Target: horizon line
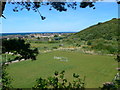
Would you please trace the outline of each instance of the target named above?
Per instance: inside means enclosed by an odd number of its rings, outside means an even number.
[[[77,31],[57,31],[59,32],[53,31],[47,31],[49,32],[45,31],[47,32],[0,32],[0,34],[9,33],[56,33],[65,32],[69,32],[67,33],[72,32],[79,32]]]

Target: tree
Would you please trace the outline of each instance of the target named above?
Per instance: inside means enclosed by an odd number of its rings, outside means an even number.
[[[40,37],[37,37],[38,40],[40,40]]]
[[[47,17],[42,16],[39,10],[38,10],[41,6],[46,5],[44,6],[49,6],[49,10],[55,9],[60,12],[65,11],[67,11],[68,8],[72,8],[72,9],[76,10],[77,6],[78,5],[79,5],[80,8],[84,8],[89,7],[95,9],[94,5],[95,1],[99,1],[97,0],[91,0],[87,1],[89,0],[84,0],[78,4],[78,3],[76,2],[64,2],[66,1],[62,2],[63,1],[59,2],[61,1],[57,2],[53,2],[52,0],[49,0],[46,2],[39,0],[21,0],[21,2],[17,2],[17,1],[12,2],[12,0],[8,0],[8,3],[11,4],[16,5],[14,9],[12,10],[15,12],[17,12],[21,10],[26,9],[29,11],[32,10],[39,13],[42,20],[43,20]],[[3,11],[5,10],[6,2],[6,0],[1,0],[0,3],[0,7],[1,5],[0,10],[0,18],[1,16],[5,18],[3,15]]]
[[[54,37],[58,37],[58,35],[54,35]]]
[[[11,52],[15,54],[19,54],[23,57],[20,58],[29,59],[36,60],[36,57],[38,54],[39,53],[37,48],[33,49],[30,48],[30,44],[25,42],[25,40],[21,39],[12,39],[8,40],[4,39],[2,41],[2,53],[9,52]]]
[[[22,0],[18,2],[16,1],[9,0],[1,0],[0,3],[0,17],[4,17],[6,19],[4,15],[3,14],[4,9],[5,11],[6,1],[8,1],[9,5],[10,4],[16,5],[14,9],[12,10],[15,12],[17,12],[21,10],[26,9],[29,11],[32,10],[39,13],[40,16],[43,21],[44,19],[45,21],[46,17],[42,16],[39,10],[40,7],[44,5],[47,6],[49,6],[49,10],[55,9],[60,12],[65,11],[67,11],[68,8],[72,8],[72,9],[76,10],[78,4],[80,8],[84,8],[89,7],[95,9],[95,5],[93,4],[97,1],[100,1],[98,0],[82,0],[79,4],[76,2],[65,2],[66,1],[64,0],[64,2],[61,1],[62,2],[58,1],[60,2],[55,1],[57,2],[52,2],[55,0],[51,1],[53,0],[48,0],[45,2],[41,0]],[[120,4],[120,1],[117,0],[117,3]]]

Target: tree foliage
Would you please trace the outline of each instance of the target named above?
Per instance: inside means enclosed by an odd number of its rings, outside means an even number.
[[[9,52],[11,52],[15,54],[19,54],[23,57],[20,58],[29,59],[36,60],[36,56],[38,55],[38,49],[37,48],[33,49],[30,48],[30,44],[25,42],[25,40],[21,39],[8,39],[10,40],[3,39],[2,42],[2,53]]]
[[[3,64],[2,67],[2,90],[7,90],[11,88],[12,88],[11,82],[12,80],[8,73],[7,74],[6,69],[7,65]]]
[[[46,88],[53,88],[51,89],[65,88],[69,89],[73,88],[76,89],[74,88],[82,90],[84,89],[84,81],[86,80],[82,80],[78,74],[73,73],[73,78],[74,78],[73,82],[68,82],[68,81],[65,77],[64,75],[65,71],[64,70],[61,72],[54,71],[56,72],[54,72],[54,76],[53,77],[49,77],[46,79],[41,78],[41,77],[36,80],[36,85],[32,88],[43,88],[41,89]]]
[[[16,7],[12,10],[15,12],[18,12],[20,10],[27,9],[28,11],[33,10],[36,12],[38,12],[40,15],[42,20],[46,19],[44,18],[46,17],[43,17],[38,9],[39,8],[44,5],[47,6],[49,6],[49,10],[56,9],[56,10],[61,12],[63,11],[67,11],[68,8],[76,9],[77,7],[78,4],[80,8],[84,8],[89,7],[95,9],[95,7],[94,3],[97,1],[100,1],[98,0],[82,0],[79,4],[76,2],[67,2],[67,0],[64,0],[64,2],[62,1],[56,1],[56,2],[53,0],[54,1],[50,0],[47,0],[45,3],[44,0],[19,0],[19,2],[16,0],[17,1],[13,0],[15,1],[11,0],[7,0],[9,3],[10,4],[16,5],[14,6]],[[1,0],[0,3],[0,7],[1,5],[0,10],[1,8],[0,13],[0,18],[1,16],[5,18],[3,15],[3,11],[5,10],[6,0],[2,0],[4,1]],[[117,0],[117,4],[120,4],[120,1],[118,0]]]
[[[93,0],[91,2],[90,0],[86,2],[86,0],[82,0],[84,1],[78,3],[76,2],[64,2],[66,1],[62,2],[63,1],[59,2],[61,1],[57,2],[58,1],[54,2],[51,0],[49,0],[46,2],[39,0],[32,0],[34,1],[30,0],[22,0],[18,2],[16,1],[12,2],[12,0],[8,0],[10,1],[7,3],[15,5],[14,9],[12,10],[15,12],[21,11],[21,10],[25,9],[29,11],[32,10],[39,13],[42,20],[43,20],[47,17],[42,16],[39,10],[40,7],[45,6],[49,6],[49,10],[55,9],[56,10],[60,12],[65,11],[67,11],[68,8],[72,8],[72,9],[76,10],[78,4],[80,8],[84,8],[89,7],[95,9],[94,4],[96,0],[94,0],[94,3]],[[0,16],[3,16],[4,18],[3,13],[3,12],[5,9],[6,2],[1,2],[2,4],[2,9],[0,13]]]

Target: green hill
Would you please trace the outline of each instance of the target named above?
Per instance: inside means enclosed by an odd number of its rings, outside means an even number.
[[[98,39],[102,38],[108,40],[113,40],[117,38],[118,30],[118,20],[120,19],[115,19],[115,18],[111,20],[103,23],[99,23],[90,27],[87,28],[79,32],[74,34],[73,36],[72,34],[72,38],[78,38],[82,40],[89,40]]]
[[[77,33],[73,34],[71,34],[71,35],[67,37],[66,42],[73,44],[75,45],[73,46],[82,46],[80,45],[84,46],[85,49],[93,50],[98,51],[104,51],[100,53],[104,53],[104,52],[109,54],[113,54],[117,53],[118,45],[118,40],[117,42],[118,36],[119,34],[120,36],[120,32],[118,26],[118,22],[120,19],[113,18],[113,19],[106,22],[102,23],[99,22],[98,24],[91,26]]]

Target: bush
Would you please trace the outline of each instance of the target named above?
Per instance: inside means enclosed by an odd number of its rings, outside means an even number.
[[[116,88],[114,83],[112,82],[105,82],[107,83],[103,83],[103,85],[101,89],[102,90],[117,90],[117,88]]]
[[[68,81],[64,76],[65,71],[63,69],[63,71],[59,73],[60,72],[55,71],[54,76],[53,77],[49,77],[46,79],[42,79],[41,77],[36,80],[37,83],[36,84],[33,88],[54,88],[52,89],[61,88],[70,88],[68,89],[75,88],[80,88],[81,90],[84,89],[84,80],[81,80],[79,75],[74,73],[73,75],[74,79],[73,82],[68,82]]]
[[[10,90],[8,89],[12,88],[11,81],[13,80],[6,71],[6,69],[7,65],[3,64],[2,65],[2,76],[1,74],[2,78],[2,90]],[[0,84],[1,84],[1,83],[0,82]]]
[[[58,35],[54,35],[54,37],[58,37]]]
[[[83,49],[88,49],[88,47],[86,46],[82,46]]]
[[[76,46],[80,47],[81,45],[80,44],[76,44]]]
[[[44,46],[44,49],[47,49],[49,47]]]
[[[117,52],[117,48],[114,47],[110,45],[109,44],[106,48],[111,54],[115,54],[113,53]]]
[[[92,44],[91,49],[94,49],[102,51],[102,50],[107,51],[111,54],[115,54],[117,51],[117,47],[116,47],[112,45],[106,45],[102,43],[97,43],[99,44],[93,45]]]
[[[91,45],[93,44],[89,41],[88,40],[87,45]]]
[[[52,47],[53,49],[57,49],[57,47]]]

